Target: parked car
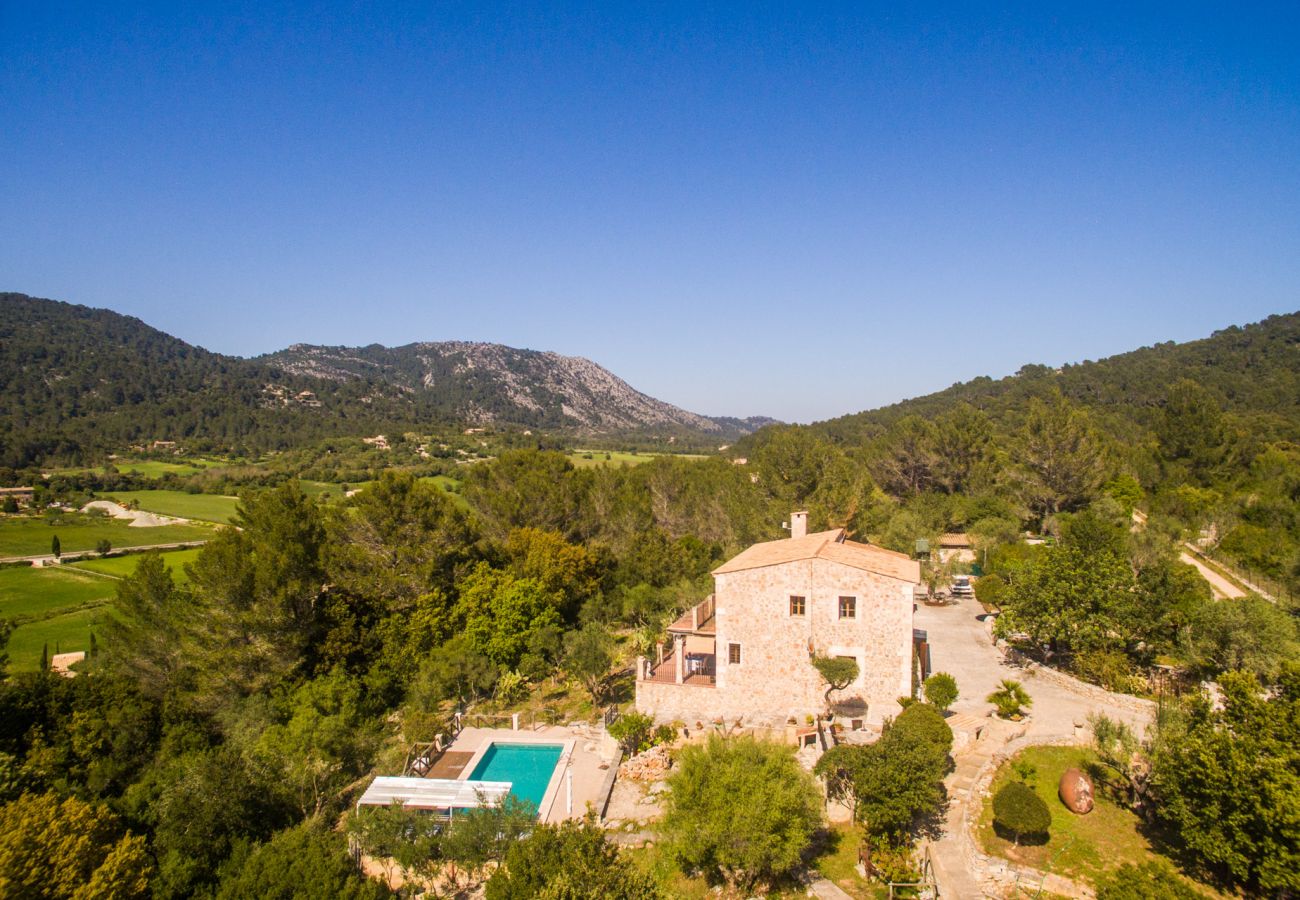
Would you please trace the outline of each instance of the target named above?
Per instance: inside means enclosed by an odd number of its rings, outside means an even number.
[[[954,576],[951,591],[952,595],[956,597],[970,597],[974,595],[973,587],[971,583],[970,576],[964,575]]]

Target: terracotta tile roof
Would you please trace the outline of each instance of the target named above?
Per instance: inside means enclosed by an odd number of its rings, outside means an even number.
[[[940,545],[944,547],[971,547],[971,542],[967,534],[963,533],[946,533],[940,536]]]
[[[868,544],[844,540],[843,529],[835,529],[806,536],[755,544],[713,571],[714,575],[784,564],[808,559],[819,558],[912,583],[920,582],[920,564],[906,555]]]

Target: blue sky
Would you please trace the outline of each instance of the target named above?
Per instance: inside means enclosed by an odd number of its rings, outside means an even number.
[[[1166,339],[1184,340],[1300,306],[1300,6],[1073,5],[734,5],[190,4],[61,4],[0,2],[0,288],[115,309],[212,350],[251,356],[296,342],[354,344],[473,338],[591,357],[646,392],[699,412],[811,420],[881,405],[979,375],[1101,357]]]

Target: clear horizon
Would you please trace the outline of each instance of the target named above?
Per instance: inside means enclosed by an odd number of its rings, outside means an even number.
[[[13,126],[0,135],[0,289],[112,309],[213,351],[249,357],[300,343],[339,345],[473,339],[591,358],[642,392],[700,414],[812,421],[885,405],[983,375],[1002,377],[1030,362],[1058,366],[1208,334],[1300,307],[1300,7],[1278,4],[1229,13],[1195,6],[970,12],[662,8],[410,6],[346,12],[281,5],[105,8],[61,4],[0,8],[0,102]]]

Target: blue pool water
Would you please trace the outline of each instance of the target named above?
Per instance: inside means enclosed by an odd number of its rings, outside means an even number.
[[[519,799],[531,803],[534,808],[539,808],[563,749],[563,744],[518,744],[493,742],[469,776],[470,780],[508,782],[512,783],[511,793]]]

